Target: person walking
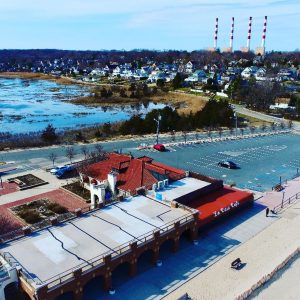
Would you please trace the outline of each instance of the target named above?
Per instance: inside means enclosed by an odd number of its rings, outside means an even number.
[[[268,217],[269,213],[269,208],[267,206],[266,211],[266,217]]]

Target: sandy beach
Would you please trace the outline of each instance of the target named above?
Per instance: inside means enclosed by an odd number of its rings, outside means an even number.
[[[300,203],[298,202],[277,215],[271,216],[278,219],[270,225],[270,226],[223,258],[206,270],[184,284],[163,299],[178,299],[187,292],[192,299],[245,299],[247,292],[252,289],[254,285],[266,278],[267,275],[273,273],[275,269],[283,263],[289,257],[300,249]],[[287,299],[294,299],[289,291],[290,280],[278,282],[278,289],[282,288],[281,295],[288,297]],[[256,299],[283,299],[273,290],[268,292],[268,288],[265,292],[266,298],[262,294]],[[239,271],[231,269],[231,264],[237,257],[246,265]],[[300,270],[298,261],[296,266],[289,273],[296,278],[299,278]]]
[[[277,272],[274,276],[267,284],[260,288],[251,295],[248,300],[262,300],[272,299],[291,300],[299,300],[300,290],[299,280],[300,276],[300,255],[298,255],[293,259],[281,270]]]

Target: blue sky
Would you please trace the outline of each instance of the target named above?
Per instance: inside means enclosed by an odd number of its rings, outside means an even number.
[[[136,48],[159,49],[157,50],[173,49],[197,50],[213,46],[213,35],[216,17],[219,17],[219,47],[223,48],[229,45],[231,17],[235,17],[235,25],[234,48],[238,49],[246,45],[249,15],[253,17],[251,49],[261,45],[263,21],[264,16],[268,15],[268,23],[266,45],[267,50],[294,50],[300,47],[300,0],[216,0],[74,0],[0,0],[0,49],[56,48],[61,49],[95,50],[106,49],[123,49],[128,50]]]

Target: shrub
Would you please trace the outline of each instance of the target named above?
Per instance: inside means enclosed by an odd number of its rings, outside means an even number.
[[[27,222],[25,223],[33,224],[38,222],[42,219],[41,218],[38,212],[32,209],[24,209],[23,211],[19,212],[19,216],[25,220]]]
[[[47,209],[52,211],[53,212],[57,214],[63,214],[68,212],[68,210],[64,207],[57,203],[50,203],[48,204],[47,205]]]

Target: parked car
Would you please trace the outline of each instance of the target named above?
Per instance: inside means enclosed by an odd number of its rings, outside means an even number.
[[[163,152],[166,150],[165,146],[162,144],[155,144],[153,147],[154,149],[158,151]]]
[[[57,178],[64,178],[62,177],[69,173],[75,170],[75,168],[73,166],[67,165],[65,166],[64,166],[58,170],[55,174]]]
[[[219,166],[230,169],[239,169],[239,166],[235,163],[231,161],[222,161],[218,163],[218,167]]]
[[[55,175],[57,171],[64,167],[65,166],[59,166],[55,167],[51,169],[50,168],[50,173],[54,175]]]

